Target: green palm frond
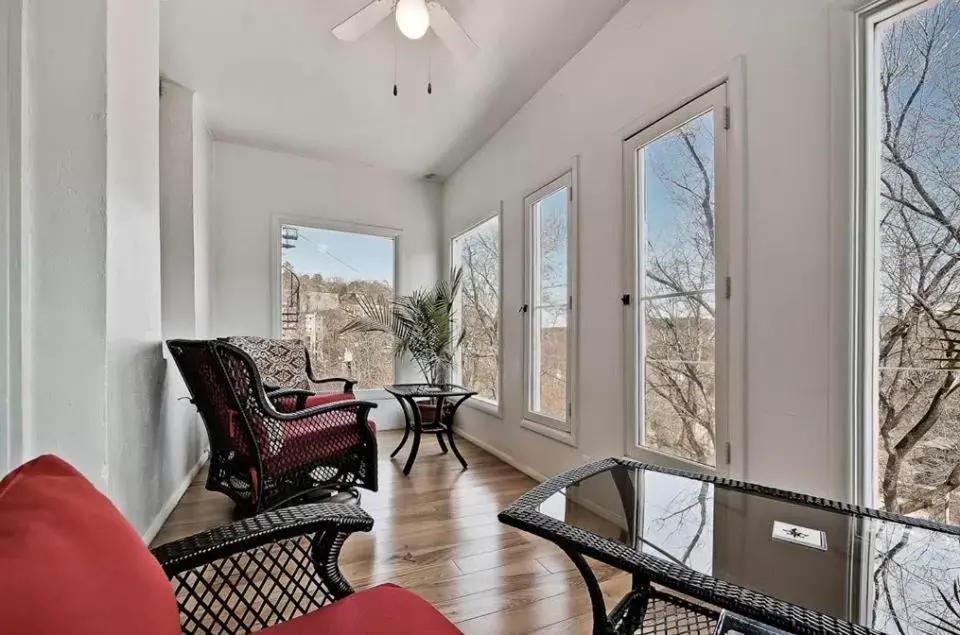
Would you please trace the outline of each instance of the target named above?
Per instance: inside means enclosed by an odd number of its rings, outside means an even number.
[[[446,381],[453,364],[456,352],[464,342],[465,331],[455,332],[455,308],[462,281],[462,269],[455,268],[448,279],[439,280],[431,289],[419,289],[406,296],[401,296],[393,299],[356,297],[360,315],[354,317],[340,330],[341,334],[350,332],[369,333],[375,332],[391,334],[394,339],[394,353],[398,358],[408,354],[418,365],[426,378],[431,381]]]

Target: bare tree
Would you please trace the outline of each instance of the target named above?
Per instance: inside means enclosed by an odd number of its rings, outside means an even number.
[[[478,392],[481,396],[495,400],[499,399],[500,333],[499,288],[500,272],[499,220],[492,219],[462,237],[458,244],[463,277],[460,315],[466,335],[461,352],[461,380],[465,385]]]
[[[666,195],[645,202],[647,231],[645,273],[646,364],[645,377],[646,405],[644,419],[648,445],[706,464],[715,461],[715,301],[715,218],[712,116],[708,114],[694,120],[658,139],[645,148],[645,180],[656,180]]]
[[[947,514],[947,496],[960,486],[960,405],[957,391],[960,386],[960,319],[960,102],[960,2],[946,0],[918,12],[895,19],[881,29],[879,94],[881,102],[879,130],[881,149],[878,262],[877,277],[878,339],[877,346],[878,384],[879,487],[883,506],[892,511],[942,517]]]

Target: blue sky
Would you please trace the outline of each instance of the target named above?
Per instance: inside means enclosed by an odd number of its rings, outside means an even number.
[[[336,277],[346,281],[365,280],[382,281],[392,285],[394,280],[394,240],[384,237],[322,229],[298,227],[300,238],[292,242],[294,247],[283,250],[282,260],[291,263],[298,275],[319,273],[326,277]]]

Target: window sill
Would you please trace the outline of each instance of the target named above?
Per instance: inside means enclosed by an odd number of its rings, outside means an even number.
[[[572,430],[568,432],[542,423],[526,419],[522,419],[520,423],[521,427],[556,441],[563,443],[572,447],[578,447],[578,441],[576,436]]]
[[[393,397],[390,393],[383,389],[355,389],[354,393],[357,400],[362,401],[388,401],[393,399]]]
[[[482,412],[492,417],[502,420],[503,418],[502,412],[499,403],[485,399],[476,397],[473,397],[465,401],[463,405]]]

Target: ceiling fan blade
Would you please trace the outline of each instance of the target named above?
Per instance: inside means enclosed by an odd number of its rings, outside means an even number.
[[[479,50],[477,45],[438,1],[429,1],[428,6],[430,18],[430,25],[440,39],[454,55],[463,58],[469,58],[475,55]]]
[[[394,4],[393,0],[373,0],[371,2],[359,10],[350,17],[332,29],[333,35],[343,41],[355,41],[371,30],[392,13]]]

